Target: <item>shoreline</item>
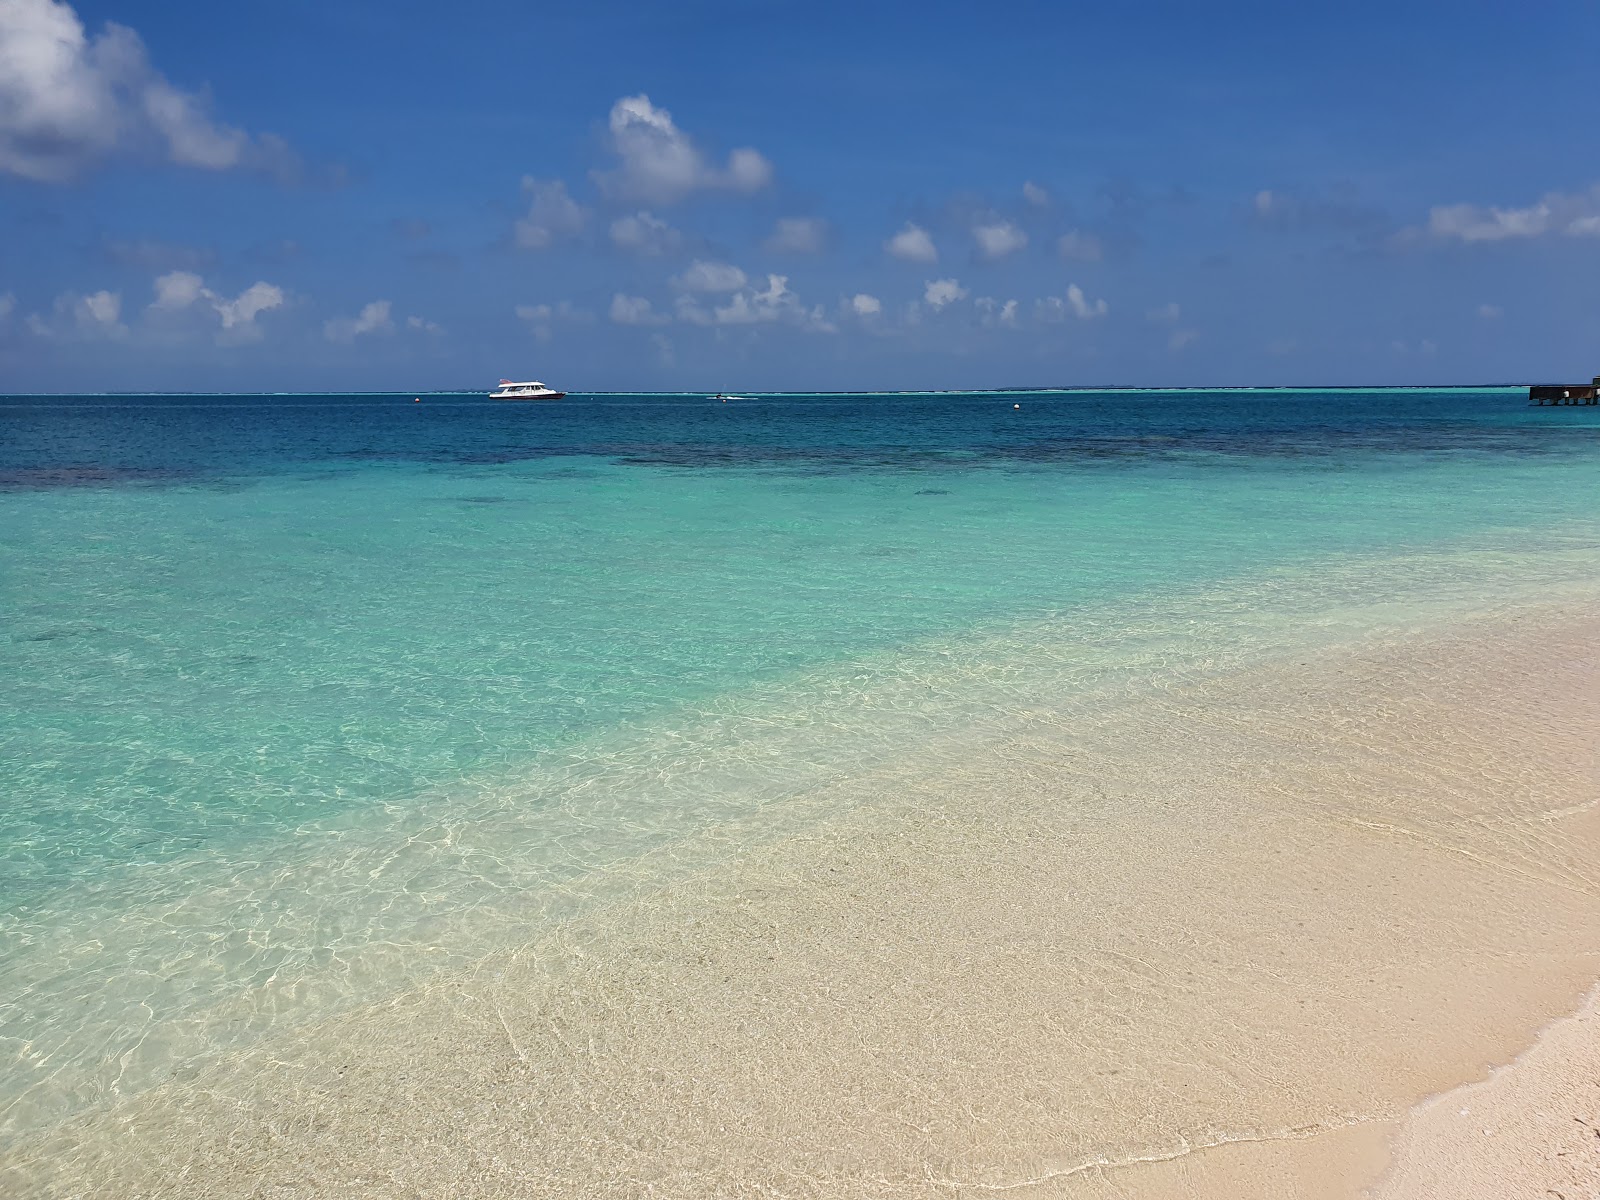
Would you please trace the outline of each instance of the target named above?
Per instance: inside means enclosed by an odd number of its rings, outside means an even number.
[[[1323,659],[1182,685],[1088,731],[1040,721],[920,774],[915,763],[834,784],[824,823],[562,926],[544,941],[246,1053],[23,1144],[10,1167],[20,1195],[93,1194],[115,1177],[123,1195],[235,1194],[266,1180],[329,1196],[385,1179],[371,1194],[497,1194],[515,1186],[553,1195],[693,1195],[744,1187],[785,1195],[1121,1194],[1242,1196],[1300,1163],[1370,1172],[1373,1129],[1505,1059],[1594,983],[1600,916],[1589,853],[1600,841],[1591,769],[1599,621],[1529,611]],[[1263,1140],[1287,1129],[1331,1131],[1291,1145]],[[1141,1154],[1166,1161],[1109,1169]]]
[[[1390,1139],[1388,1167],[1370,1190],[1371,1200],[1417,1200],[1446,1195],[1464,1200],[1519,1200],[1523,1197],[1574,1200],[1600,1194],[1600,983],[1599,979],[1579,1008],[1553,1021],[1511,1061],[1492,1067],[1487,1076],[1430,1098],[1412,1109]]]

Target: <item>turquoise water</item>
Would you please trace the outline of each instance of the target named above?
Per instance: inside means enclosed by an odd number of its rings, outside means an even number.
[[[512,928],[527,894],[747,803],[767,802],[934,725],[946,732],[1010,701],[1032,637],[1050,641],[1030,700],[1152,659],[1153,627],[1205,641],[1225,612],[1270,608],[1292,578],[1301,606],[1344,585],[1381,601],[1390,571],[1397,600],[1444,591],[1584,578],[1593,562],[1587,517],[1600,499],[1595,417],[1528,406],[1520,392],[1089,393],[766,397],[724,405],[701,397],[575,396],[557,405],[496,405],[471,396],[0,398],[0,678],[0,938],[18,1002],[0,1020],[17,1068],[0,1063],[0,1101],[50,1085],[39,1110],[56,1116],[117,1089],[94,1072],[144,1036],[115,1006],[188,1015],[235,989],[381,941],[400,959],[440,942],[440,915],[492,909]],[[441,867],[437,854],[400,886],[408,901],[336,922],[382,889],[368,883],[424,830],[480,823],[500,840],[491,865]],[[804,715],[806,737],[777,751],[752,733]],[[45,1043],[75,1048],[82,1081],[40,1064]],[[351,997],[383,974],[364,960],[329,992]],[[194,1049],[175,1036],[148,1051],[167,1066]],[[336,836],[344,866],[327,870],[323,855]]]

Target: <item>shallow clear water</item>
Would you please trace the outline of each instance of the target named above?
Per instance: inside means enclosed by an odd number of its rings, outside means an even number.
[[[365,959],[329,990],[345,995],[426,969],[445,914],[492,909],[509,927],[543,902],[524,895],[937,730],[944,737],[1009,705],[1090,689],[1133,669],[1159,672],[1174,647],[1262,636],[1250,619],[1293,593],[1301,611],[1349,584],[1369,611],[1392,579],[1397,601],[1585,578],[1593,561],[1585,516],[1600,498],[1600,420],[1579,410],[1531,409],[1520,392],[1296,392],[764,396],[730,403],[685,396],[573,396],[558,404],[504,405],[466,396],[0,398],[0,906],[0,937],[14,985],[0,1035],[16,1039],[18,1072],[0,1065],[0,1093],[38,1086],[43,1021],[65,1045],[104,1023],[106,1048],[77,1055],[85,1070],[129,1040],[115,1016],[75,1017],[94,993],[179,1013],[301,962],[321,965],[379,941],[413,963],[386,974]],[[477,824],[481,844],[444,864],[436,846],[393,895],[370,883],[419,843]],[[177,1037],[149,1050],[162,1063],[192,1051]],[[96,1087],[55,1079],[61,1095],[96,1096]]]

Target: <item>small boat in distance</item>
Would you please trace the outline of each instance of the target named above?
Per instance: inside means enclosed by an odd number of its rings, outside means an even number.
[[[490,399],[499,400],[556,400],[564,397],[567,393],[549,388],[541,382],[515,382],[502,378],[497,389],[488,394]]]

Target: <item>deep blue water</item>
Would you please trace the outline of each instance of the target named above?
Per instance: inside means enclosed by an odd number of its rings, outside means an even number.
[[[762,466],[795,470],[910,470],[950,465],[1134,464],[1167,460],[1319,458],[1378,453],[1570,454],[1588,449],[1573,440],[1574,428],[1600,429],[1600,420],[1579,410],[1529,407],[1520,393],[1404,390],[1357,391],[1111,392],[764,396],[721,404],[701,396],[579,395],[551,404],[494,403],[478,395],[428,395],[420,404],[400,395],[6,397],[0,400],[0,487],[17,488],[129,483],[215,482],[309,468],[355,470],[365,463],[489,465],[554,457],[598,457],[619,463],[696,468]]]

